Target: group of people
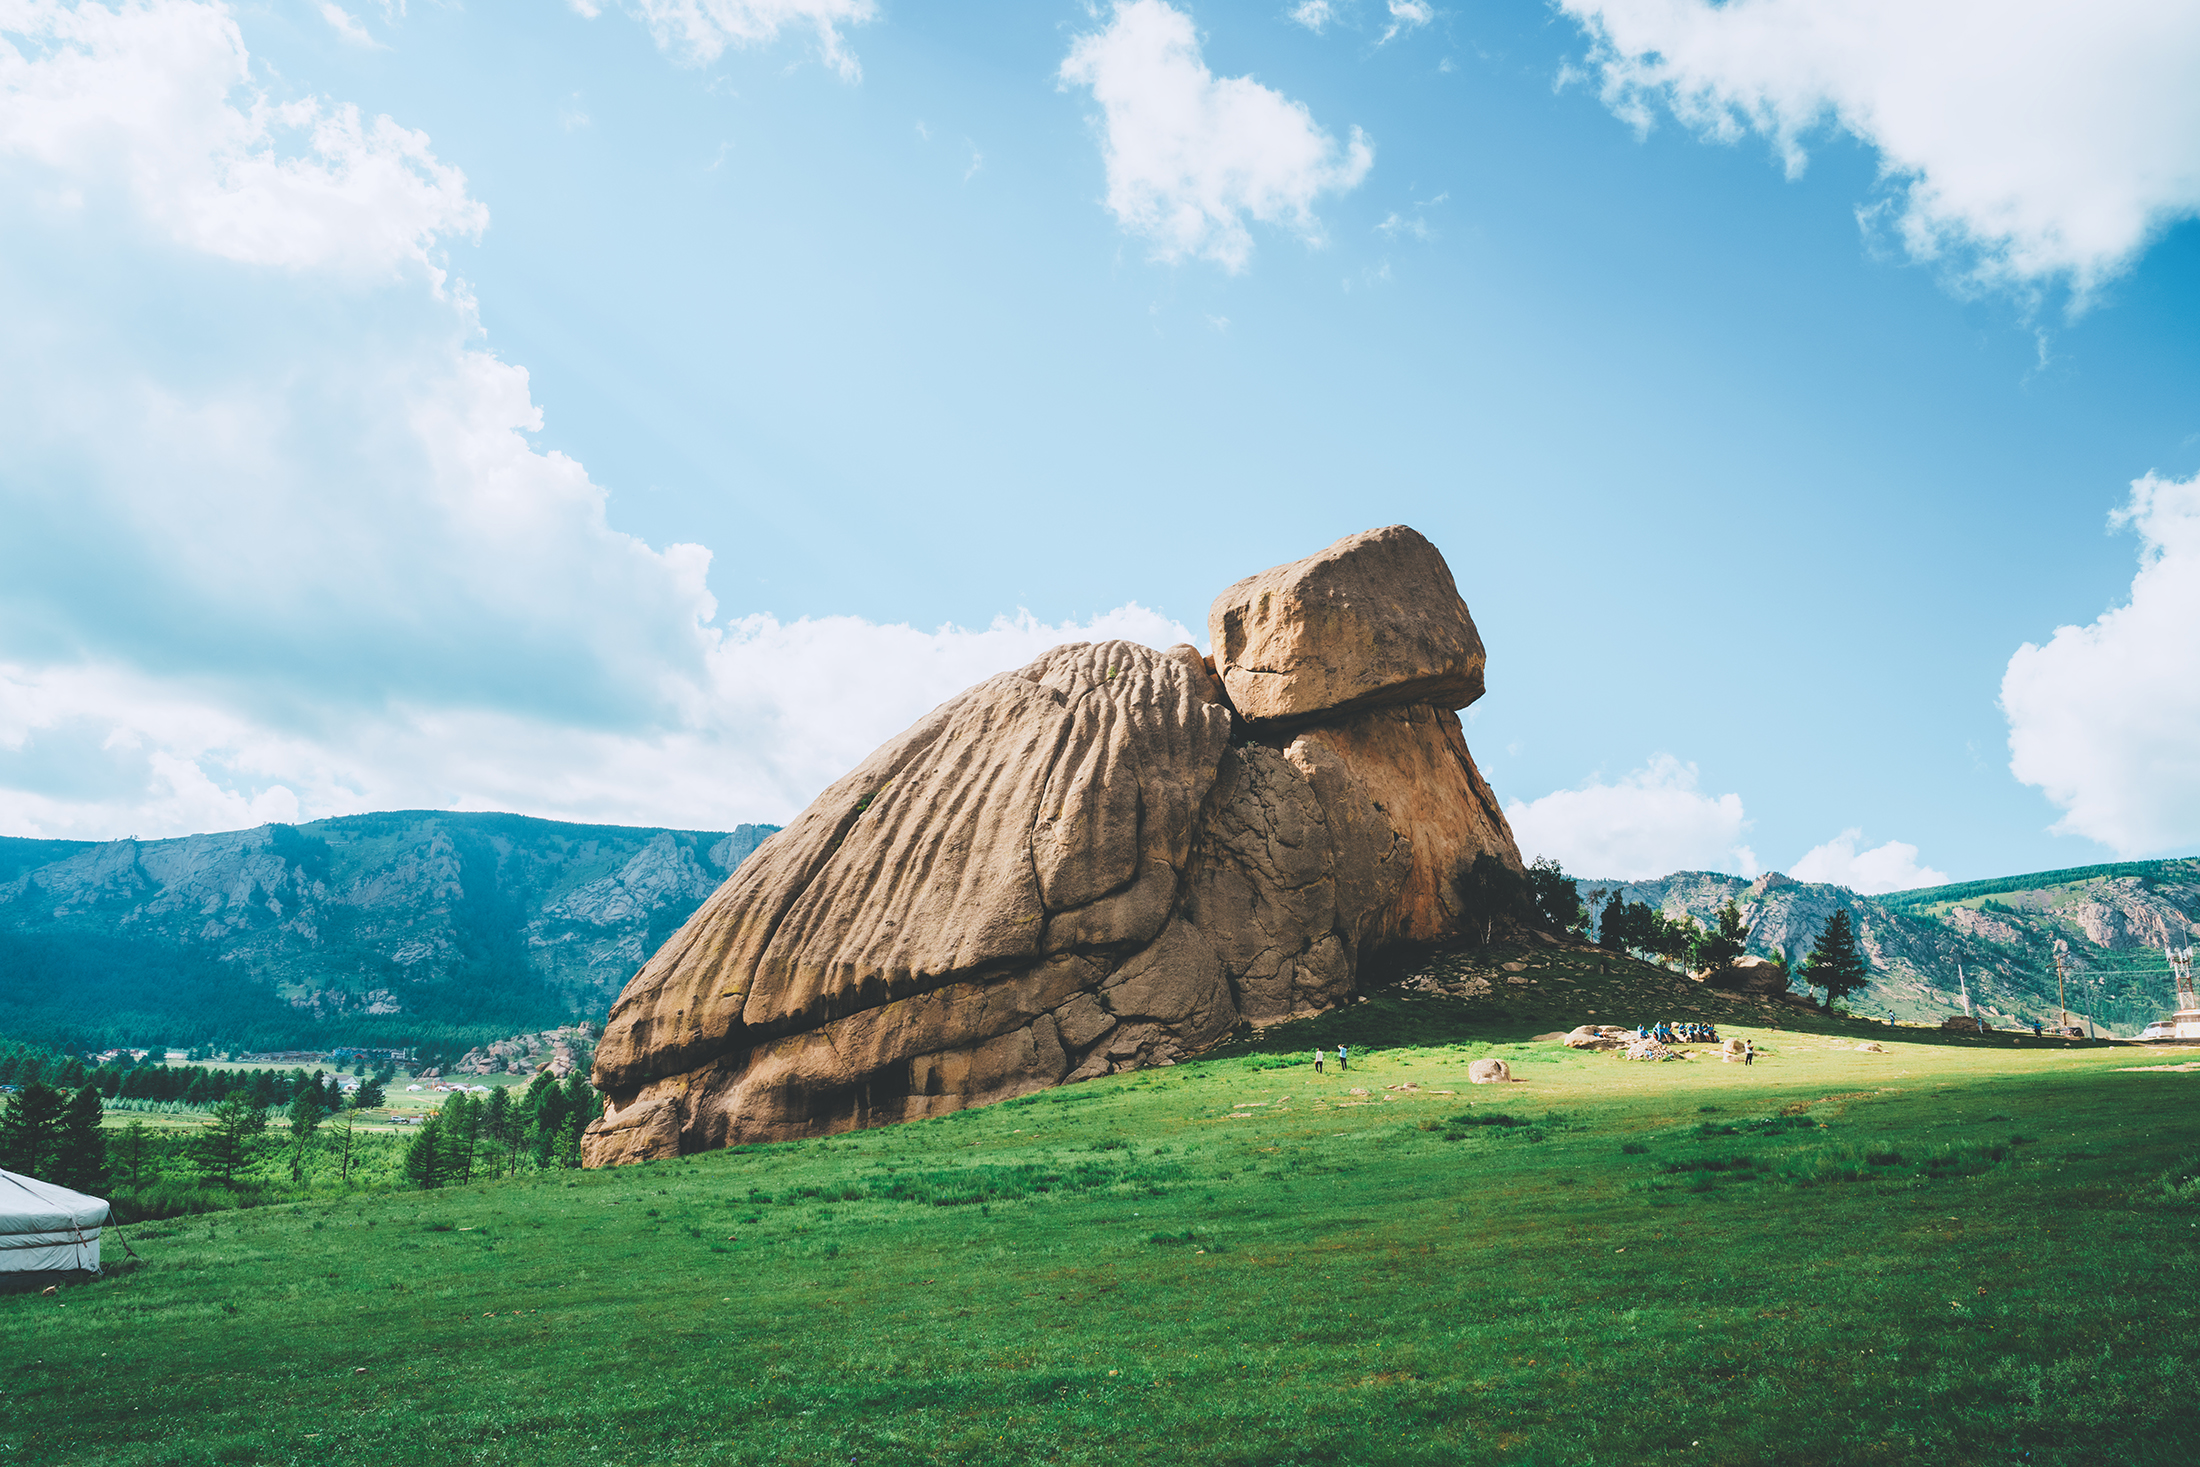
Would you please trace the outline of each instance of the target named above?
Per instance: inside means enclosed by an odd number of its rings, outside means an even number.
[[[1715,1025],[1695,1022],[1684,1022],[1676,1025],[1668,1021],[1661,1021],[1654,1025],[1639,1026],[1635,1032],[1638,1039],[1652,1039],[1667,1045],[1679,1043],[1717,1043],[1719,1039]]]
[[[1348,1047],[1340,1042],[1335,1049],[1336,1066],[1340,1072],[1346,1072],[1348,1068]],[[1318,1047],[1313,1052],[1314,1071],[1318,1074],[1324,1073],[1325,1051]]]

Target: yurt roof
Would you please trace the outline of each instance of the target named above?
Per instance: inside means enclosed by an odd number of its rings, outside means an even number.
[[[72,1227],[89,1228],[101,1226],[108,1218],[110,1204],[105,1200],[24,1175],[0,1170],[0,1234],[65,1231]]]

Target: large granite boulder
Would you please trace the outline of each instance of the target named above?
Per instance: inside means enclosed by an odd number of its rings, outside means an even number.
[[[1473,642],[1472,689],[1480,691],[1481,647],[1439,555],[1411,530],[1356,536],[1300,567],[1333,564],[1340,614],[1360,618],[1365,667],[1353,665],[1349,637],[1321,643],[1337,701],[1327,717],[1286,726],[1242,717],[1198,651],[1114,642],[1065,646],[964,692],[877,751],[753,854],[627,985],[596,1050],[594,1077],[608,1104],[583,1146],[592,1166],[919,1118],[1119,1070],[1178,1062],[1236,1031],[1321,1011],[1350,999],[1362,958],[1385,943],[1439,939],[1452,931],[1458,875],[1484,852],[1521,864],[1497,801],[1475,768],[1448,700],[1464,686],[1455,656],[1450,683],[1400,671],[1435,662],[1445,634]],[[1448,599],[1458,613],[1447,634],[1433,611]]]
[[[1484,646],[1440,552],[1419,533],[1405,526],[1391,526],[1348,537],[1313,557],[1248,577],[1225,590],[1208,613],[1214,665],[1237,713],[1254,724],[1292,725],[1366,708],[1419,703],[1447,709],[1466,707],[1484,692]]]

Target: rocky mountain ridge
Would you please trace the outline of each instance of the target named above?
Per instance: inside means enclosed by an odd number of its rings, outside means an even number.
[[[1751,930],[1750,953],[1784,956],[1796,971],[1834,910],[1848,910],[1874,981],[1850,1007],[1907,1021],[1933,1020],[1959,1012],[1966,987],[1975,1010],[1992,1021],[2011,1024],[2034,1016],[2051,1023],[2061,1006],[2116,1033],[2134,1033],[2173,1005],[2168,968],[2158,951],[2163,935],[2184,946],[2200,931],[2200,860],[2177,859],[2055,871],[1873,896],[1771,873],[1751,880],[1715,872],[1682,872],[1647,881],[1579,879],[1576,886],[1585,899],[1636,901],[1708,924],[1725,901],[1734,900]],[[2061,1000],[2057,996],[2055,943],[2066,943]]]
[[[639,965],[776,827],[744,826],[730,832],[577,825],[502,814],[397,811],[154,841],[71,842],[0,839],[0,1030],[19,1035],[98,1029],[110,1042],[219,1040],[257,1048],[323,1041],[472,1041],[602,1012]]]

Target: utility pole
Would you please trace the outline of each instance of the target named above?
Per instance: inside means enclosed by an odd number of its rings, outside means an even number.
[[[1959,962],[1958,968],[1959,980],[1959,988],[1964,1011],[1967,1016],[1975,1017],[1971,1000],[1969,996],[1962,966]]]
[[[2067,949],[2067,941],[2058,939],[2055,944],[2055,960],[2058,985],[2058,1007],[2061,1014],[2061,1027],[2065,1032],[2069,1028],[2064,985],[2064,960]]]
[[[2181,949],[2170,946],[2166,925],[2162,929],[2164,954],[2171,967],[2177,998],[2177,1011],[2173,1018],[2173,1032],[2177,1038],[2200,1038],[2200,996],[2195,993],[2192,975],[2194,951],[2190,943]]]

